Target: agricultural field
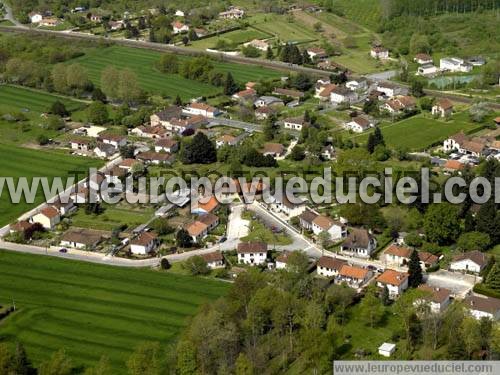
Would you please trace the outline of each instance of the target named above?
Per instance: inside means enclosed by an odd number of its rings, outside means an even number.
[[[255,39],[267,39],[273,36],[251,28],[246,28],[248,29],[243,29],[232,31],[215,36],[198,40],[191,43],[192,47],[199,49],[215,48],[219,40],[223,40],[230,45],[235,47],[242,44]]]
[[[307,27],[302,23],[295,19],[290,18],[273,14],[261,14],[248,18],[248,23],[257,30],[273,35],[282,42],[286,42],[305,43],[315,41],[318,39],[317,33]]]
[[[80,176],[91,167],[97,167],[101,165],[102,161],[89,158],[71,156],[60,153],[28,149],[0,143],[0,159],[6,161],[0,168],[0,176],[5,177],[13,177],[16,179],[20,177],[26,177],[30,181],[32,177],[47,177],[51,180],[55,177],[67,178],[71,171],[79,171]],[[17,204],[13,204],[8,196],[6,186],[3,191],[0,197],[0,225],[2,226],[11,222],[24,213],[44,200],[43,192],[40,187],[34,204],[29,204],[22,200]]]
[[[359,24],[367,27],[373,30],[377,28],[381,15],[381,7],[379,1],[369,0],[337,0],[336,4],[343,13],[345,17]]]
[[[482,126],[478,124],[471,123],[466,112],[462,112],[454,115],[450,121],[439,120],[421,115],[416,116],[394,123],[380,126],[387,145],[394,148],[403,147],[413,150],[422,150],[429,146],[463,130],[465,132],[470,132]],[[349,138],[361,143],[365,143],[370,131],[360,134],[353,135]]]
[[[136,346],[145,341],[157,341],[164,345],[173,342],[186,324],[189,317],[195,314],[200,305],[224,295],[229,287],[227,283],[142,269],[127,269],[65,260],[42,256],[12,253],[0,250],[0,304],[7,304],[14,300],[18,311],[1,323],[0,338],[12,341],[20,341],[25,345],[28,355],[35,365],[48,358],[53,352],[63,348],[76,366],[94,365],[103,354],[108,357],[113,368],[113,373],[119,374],[126,373],[125,362]]]
[[[159,60],[160,52],[118,46],[104,48],[98,48],[90,50],[83,56],[70,61],[80,63],[88,70],[90,78],[95,84],[99,86],[101,72],[108,66],[115,66],[119,68],[129,68],[135,72],[143,89],[150,92],[172,97],[179,95],[184,99],[201,96],[209,96],[219,94],[221,89],[208,84],[192,81],[175,74],[164,74],[155,69],[155,63]],[[256,66],[242,65],[213,61],[214,65],[218,71],[226,72],[230,71],[238,82],[242,83],[260,78],[279,78],[281,73]],[[180,57],[181,61],[189,57]]]
[[[32,89],[10,86],[0,85],[0,113],[8,113],[12,111],[22,111],[25,115],[29,116],[30,113],[34,112],[38,114],[46,112],[53,103],[58,100],[64,103],[67,109],[71,111],[78,109],[82,107],[82,103],[69,99]]]

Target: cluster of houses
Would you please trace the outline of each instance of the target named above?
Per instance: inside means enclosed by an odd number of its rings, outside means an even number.
[[[455,57],[444,57],[439,60],[439,67],[435,66],[432,57],[425,53],[420,53],[414,56],[414,61],[419,65],[417,69],[416,75],[425,76],[433,76],[439,73],[466,73],[471,72],[474,66],[481,66],[485,64],[485,60],[481,57],[473,57],[466,59]]]

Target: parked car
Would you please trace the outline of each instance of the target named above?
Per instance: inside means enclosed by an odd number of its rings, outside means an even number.
[[[58,252],[63,253],[67,253],[68,251],[66,248],[62,248],[58,250],[60,251]]]

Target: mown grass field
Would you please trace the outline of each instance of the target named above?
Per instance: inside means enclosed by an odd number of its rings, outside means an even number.
[[[415,116],[398,122],[380,126],[387,145],[394,148],[399,147],[405,147],[411,150],[422,150],[429,146],[463,130],[466,132],[479,128],[480,124],[475,124],[469,121],[467,112],[462,112],[454,115],[450,121],[438,120],[420,115]],[[371,131],[361,134],[357,134],[349,137],[361,143],[365,143]]]
[[[188,317],[195,314],[201,304],[215,299],[227,292],[228,284],[220,282],[141,269],[127,269],[59,259],[42,256],[20,254],[0,251],[0,304],[8,304],[14,299],[18,311],[0,324],[0,340],[20,341],[25,345],[29,356],[35,365],[46,359],[56,350],[63,347],[76,365],[93,365],[103,354],[108,357],[113,367],[113,373],[126,373],[125,361],[138,344],[145,341],[157,341],[165,345],[174,340],[185,325]]]
[[[225,40],[228,44],[236,46],[255,39],[266,39],[272,36],[263,32],[250,28],[232,31],[215,36],[199,40],[192,42],[192,46],[199,49],[214,48],[217,44],[219,40]]]
[[[297,20],[291,22],[284,16],[272,14],[258,14],[258,15],[251,17],[247,20],[251,26],[255,27],[255,29],[268,33],[278,38],[282,42],[288,42],[303,43],[317,40],[319,35]]]
[[[60,153],[28,149],[0,143],[0,159],[4,161],[0,167],[0,177],[14,177],[16,182],[19,177],[26,177],[30,182],[32,177],[48,177],[50,182],[55,177],[62,177],[64,181],[69,176],[71,171],[79,171],[82,179],[83,177],[82,172],[88,172],[88,168],[100,166],[102,161],[89,158],[71,156]],[[6,184],[1,192],[0,201],[0,225],[2,226],[14,220],[22,214],[43,201],[44,197],[41,187],[39,188],[34,204],[29,204],[23,199],[17,204],[11,203]]]
[[[179,95],[185,100],[193,97],[214,95],[222,91],[214,86],[186,79],[176,74],[165,74],[158,71],[154,65],[158,62],[161,54],[160,52],[117,46],[89,50],[84,56],[70,61],[80,63],[88,70],[90,78],[96,85],[100,85],[101,72],[108,66],[115,66],[119,68],[129,68],[137,74],[140,85],[146,91],[172,97]],[[236,80],[241,83],[262,78],[277,78],[282,75],[278,72],[256,66],[235,64],[213,61],[216,70],[223,72],[231,72]],[[180,57],[181,61],[190,57]]]
[[[22,111],[27,115],[33,112],[39,114],[48,111],[49,107],[56,101],[60,101],[64,103],[67,109],[71,111],[75,110],[81,107],[82,103],[47,93],[20,87],[0,85],[0,112]]]
[[[381,15],[381,11],[380,2],[375,0],[339,0],[335,3],[341,10],[347,18],[353,21],[369,28],[373,30],[377,28]]]

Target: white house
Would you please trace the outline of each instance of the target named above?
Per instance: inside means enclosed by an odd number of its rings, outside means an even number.
[[[396,346],[396,344],[392,343],[383,343],[378,349],[378,353],[382,356],[387,357],[391,357],[391,355],[395,352]]]
[[[439,313],[444,311],[451,302],[451,291],[448,289],[440,287],[433,287],[423,284],[418,287],[418,289],[426,294],[423,298],[416,300],[414,304],[417,305],[424,304],[428,304],[431,312],[435,313]]]
[[[70,142],[71,149],[76,150],[86,151],[90,151],[91,141],[86,139],[71,139]]]
[[[288,258],[290,253],[286,251],[283,251],[276,259],[276,269],[286,269],[288,261]]]
[[[124,146],[127,144],[127,139],[125,136],[113,134],[100,134],[98,138],[98,141],[103,142],[101,143],[109,144],[117,148]]]
[[[67,231],[61,238],[60,246],[69,247],[79,249],[93,249],[102,241],[103,237],[98,233],[87,229],[79,228],[72,228]]]
[[[421,65],[428,64],[433,64],[433,60],[431,56],[425,53],[419,53],[415,55],[414,60],[416,62]]]
[[[326,256],[322,256],[317,263],[317,274],[321,276],[328,277],[334,277],[338,275],[342,267],[348,263],[344,260],[340,259]]]
[[[189,31],[189,26],[179,21],[173,21],[172,24],[173,34],[177,34],[187,32]]]
[[[220,251],[216,251],[214,252],[203,254],[201,254],[201,257],[206,261],[208,268],[213,269],[217,269],[224,268],[225,266],[224,258],[221,252]]]
[[[453,57],[449,58],[441,58],[440,61],[440,68],[442,71],[459,72],[470,72],[472,69],[472,65],[466,62],[462,59],[460,58]]]
[[[194,243],[200,243],[208,234],[208,226],[204,223],[198,220],[193,222],[186,226],[186,230]]]
[[[419,75],[424,76],[436,74],[438,72],[438,68],[432,63],[427,63],[419,66],[417,69],[416,75]]]
[[[238,263],[243,264],[253,265],[257,265],[264,264],[267,258],[267,244],[263,242],[249,242],[247,243],[238,243],[237,249]]]
[[[384,252],[384,256],[386,264],[394,264],[400,266],[405,265],[409,262],[411,254],[412,254],[413,250],[407,247],[399,246],[395,244],[391,244]]]
[[[311,47],[307,49],[307,55],[308,53],[310,59],[313,60],[318,60],[327,58],[328,56],[327,52],[322,48],[318,47]]]
[[[204,103],[195,103],[197,102],[189,104],[187,107],[186,106],[183,110],[184,113],[190,115],[200,115],[209,118],[213,118],[220,114],[220,112],[217,108]]]
[[[229,134],[224,134],[222,135],[216,139],[216,148],[220,148],[226,145],[233,146],[237,144],[238,140],[238,138]]]
[[[402,294],[408,287],[408,274],[400,272],[391,269],[386,269],[376,280],[377,282],[377,286],[382,287],[387,286],[389,293],[390,298],[394,298]]]
[[[353,91],[365,90],[368,89],[368,83],[366,79],[356,79],[358,80],[353,80],[346,82],[346,87]]]
[[[443,142],[443,148],[445,152],[449,152],[456,151],[460,153],[474,156],[479,157],[482,155],[485,145],[480,139],[470,140],[468,136],[462,132],[451,136]]]
[[[150,116],[150,123],[152,127],[161,126],[165,126],[169,125],[171,119],[176,118],[180,118],[182,114],[182,108],[177,106],[170,106],[160,111],[155,113]]]
[[[389,58],[389,50],[383,47],[377,46],[378,47],[373,47],[370,52],[371,57],[378,59],[384,60]]]
[[[29,15],[29,16],[31,23],[35,24],[36,23],[40,23],[42,21],[43,17],[44,16],[40,13],[36,12],[31,12]]]
[[[336,283],[345,283],[351,287],[357,289],[361,287],[367,282],[368,282],[372,275],[372,273],[370,270],[363,268],[349,265],[345,264],[341,268],[336,279]]]
[[[361,133],[369,129],[373,126],[369,119],[359,116],[357,116],[352,118],[350,122],[346,123],[346,128],[353,131],[357,133]]]
[[[313,219],[311,228],[315,235],[319,235],[320,233],[325,232],[329,234],[331,240],[337,241],[347,236],[347,229],[345,225],[338,221],[336,221],[326,216],[318,215]]]
[[[484,268],[487,264],[488,260],[485,254],[479,251],[475,250],[455,256],[450,264],[450,269],[453,271],[460,271],[465,272],[480,273]]]
[[[330,97],[330,101],[334,104],[348,103],[352,103],[356,101],[358,98],[357,94],[353,91],[343,86],[337,86],[331,90]]]
[[[93,151],[95,155],[101,158],[108,158],[117,153],[118,149],[114,146],[112,144],[106,143],[98,143],[94,149]]]
[[[353,228],[349,230],[347,237],[340,247],[341,252],[353,256],[363,258],[369,258],[373,251],[375,250],[377,243],[376,239],[365,229],[359,228]]]
[[[440,99],[433,105],[432,110],[432,115],[437,115],[440,117],[447,117],[451,115],[453,111],[453,103],[449,100],[445,98],[441,99]]]
[[[146,255],[152,251],[156,248],[158,244],[157,235],[152,232],[143,232],[138,236],[130,241],[130,249],[133,254],[142,255]]]
[[[45,228],[51,230],[60,222],[61,218],[59,211],[55,208],[50,206],[44,208],[40,210],[40,212],[31,217],[30,221],[33,223],[39,223]]]
[[[237,7],[232,6],[226,11],[219,13],[219,18],[226,19],[240,19],[244,17],[245,11]]]
[[[303,126],[306,124],[304,120],[304,117],[302,116],[303,117],[287,118],[283,120],[283,125],[285,129],[297,130],[298,131],[302,130]]]
[[[296,203],[292,203],[286,196],[285,191],[280,195],[276,196],[275,200],[273,204],[275,211],[284,213],[289,218],[293,217],[298,216],[303,213],[306,209],[306,205],[304,201],[299,198],[300,202]]]
[[[324,147],[323,148],[321,152],[321,156],[323,160],[331,160],[335,159],[336,155],[335,149],[332,145],[328,145]]]
[[[180,17],[185,17],[185,12],[181,10],[176,10],[174,14],[175,16]]]
[[[471,314],[474,318],[479,320],[484,317],[494,320],[500,320],[500,299],[489,297],[470,295],[464,299],[464,304],[469,310]]]
[[[390,98],[401,94],[402,92],[400,87],[395,84],[394,84],[387,82],[381,82],[377,83],[377,91],[381,92],[386,96]]]
[[[278,107],[284,106],[284,102],[281,99],[274,96],[261,96],[254,101],[254,106],[258,108],[261,107],[269,107],[273,106]]]
[[[158,139],[155,144],[155,152],[166,152],[171,154],[177,152],[179,147],[179,143],[174,139],[170,138],[161,138],[163,139]]]

